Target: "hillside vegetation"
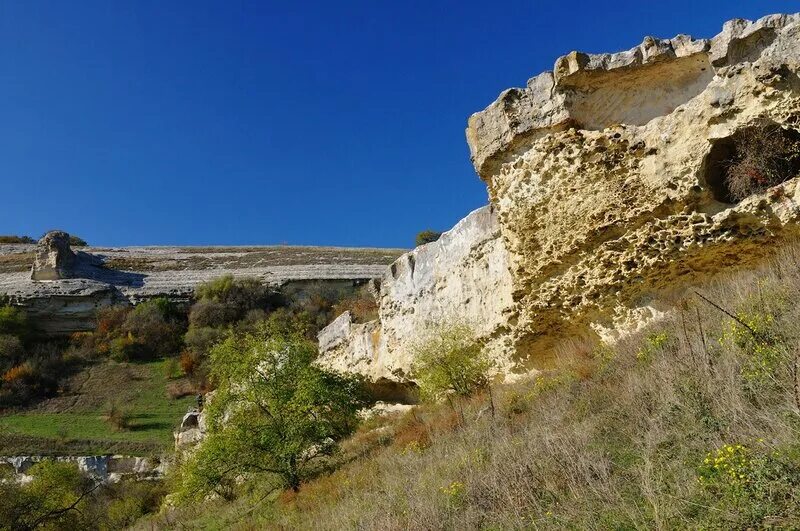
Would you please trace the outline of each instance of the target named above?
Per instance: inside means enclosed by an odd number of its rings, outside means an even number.
[[[141,529],[160,528],[433,529],[650,529],[695,528],[724,529],[800,527],[800,395],[798,388],[798,349],[800,345],[800,247],[794,244],[762,269],[730,275],[672,300],[668,317],[611,347],[578,341],[562,346],[559,367],[523,384],[494,384],[491,406],[487,395],[471,397],[462,413],[446,403],[423,405],[406,414],[364,424],[314,478],[302,484],[298,492],[274,490],[267,478],[240,484],[235,501],[207,500],[198,505],[168,510],[139,523]]]

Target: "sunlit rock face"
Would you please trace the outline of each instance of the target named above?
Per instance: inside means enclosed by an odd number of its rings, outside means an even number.
[[[68,233],[61,231],[50,231],[41,238],[37,244],[31,274],[31,280],[44,281],[65,279],[71,277],[76,258],[70,247],[70,237]]]
[[[681,35],[667,41],[647,37],[641,45],[623,53],[591,55],[574,52],[557,60],[554,69],[530,80],[526,88],[506,90],[495,103],[470,118],[467,135],[475,168],[488,187],[491,201],[498,213],[502,236],[508,249],[513,281],[516,356],[531,363],[543,363],[558,338],[597,331],[604,336],[634,327],[659,309],[648,307],[655,294],[724,269],[763,258],[783,238],[798,231],[797,179],[788,180],[779,191],[773,190],[733,204],[723,181],[725,158],[721,154],[737,131],[769,122],[794,131],[800,121],[800,16],[775,14],[755,22],[732,20],[710,41]]]
[[[426,330],[426,321],[460,316],[475,323],[506,371],[519,372],[549,365],[559,341],[585,336],[611,341],[663,312],[656,302],[663,294],[724,270],[760,261],[798,231],[800,191],[796,176],[769,190],[734,202],[724,178],[728,162],[737,156],[732,139],[750,128],[768,125],[796,138],[800,120],[800,15],[770,15],[757,21],[732,20],[713,39],[694,39],[683,34],[671,39],[645,38],[641,45],[621,53],[595,55],[573,52],[556,60],[553,70],[532,78],[524,88],[509,89],[484,110],[470,117],[466,134],[474,167],[489,189],[491,228],[478,237],[463,235],[456,253],[426,246],[400,258],[382,278],[379,323],[352,325],[345,317],[324,334],[323,359],[328,365],[378,378],[406,378],[410,364],[408,342]]]
[[[397,259],[383,274],[378,290],[379,320],[361,324],[353,323],[349,313],[343,314],[319,334],[322,363],[335,369],[363,374],[376,384],[385,386],[381,393],[391,393],[390,382],[408,382],[413,344],[431,330],[448,323],[458,322],[471,326],[479,338],[487,341],[489,348],[500,353],[507,348],[506,339],[508,311],[511,306],[511,279],[507,253],[499,232],[499,227],[494,209],[487,205],[473,212],[434,242],[421,246]]]

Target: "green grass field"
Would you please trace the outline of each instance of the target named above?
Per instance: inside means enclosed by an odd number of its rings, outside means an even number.
[[[73,454],[77,452],[94,454],[117,453],[140,455],[159,453],[173,444],[172,433],[183,415],[195,400],[191,396],[178,399],[169,398],[166,387],[174,381],[165,377],[165,360],[143,363],[119,363],[110,361],[89,367],[70,379],[67,389],[62,395],[42,402],[32,409],[0,416],[0,454]],[[127,412],[130,420],[128,429],[116,430],[104,417],[111,404]]]

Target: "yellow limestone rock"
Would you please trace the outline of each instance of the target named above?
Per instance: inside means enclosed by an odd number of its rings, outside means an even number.
[[[592,336],[610,340],[665,311],[654,303],[662,293],[725,270],[765,258],[783,239],[798,233],[800,186],[794,177],[775,188],[734,203],[724,181],[726,163],[735,155],[733,137],[740,131],[769,124],[800,139],[800,15],[771,15],[754,22],[739,19],[726,22],[721,33],[712,39],[694,39],[683,34],[671,39],[645,38],[641,45],[625,52],[596,55],[573,52],[557,60],[553,70],[531,78],[526,87],[507,90],[486,109],[470,117],[466,134],[475,168],[489,190],[491,222],[484,231],[463,232],[459,228],[438,247],[424,247],[401,257],[384,276],[379,298],[380,320],[357,326],[345,315],[320,334],[322,362],[336,368],[362,373],[374,380],[406,380],[411,361],[406,346],[441,318],[475,322],[505,372],[519,372],[548,365],[557,344],[566,337]],[[457,253],[451,254],[448,244],[457,239]]]

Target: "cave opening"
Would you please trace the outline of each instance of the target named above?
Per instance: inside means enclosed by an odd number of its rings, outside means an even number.
[[[800,172],[800,132],[771,123],[767,123],[739,129],[731,136],[713,140],[710,150],[704,161],[703,168],[704,180],[715,200],[728,204],[736,204],[747,196],[761,192],[797,176]]]

